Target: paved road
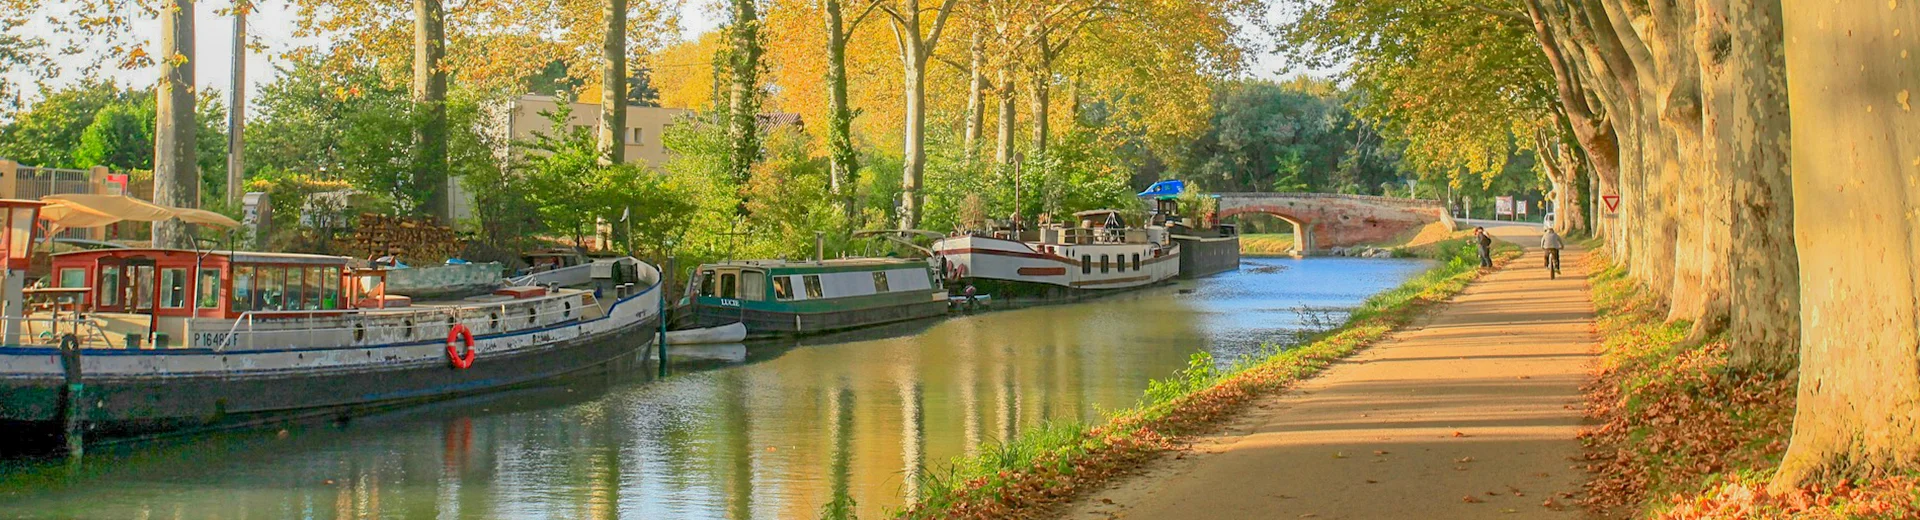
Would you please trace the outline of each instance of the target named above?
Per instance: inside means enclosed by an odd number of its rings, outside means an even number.
[[[1349,518],[1356,519],[1579,518],[1582,512],[1565,494],[1578,491],[1585,476],[1578,467],[1581,390],[1596,351],[1590,299],[1579,252],[1568,252],[1560,280],[1548,280],[1535,251],[1503,270],[1488,275],[1432,316],[1286,394],[1265,399],[1222,434],[1199,441],[1192,450],[1160,458],[1145,473],[1061,510],[1061,518],[1195,519],[1214,518]],[[1498,238],[1538,246],[1538,225],[1489,227]]]

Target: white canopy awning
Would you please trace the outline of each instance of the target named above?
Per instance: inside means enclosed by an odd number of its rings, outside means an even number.
[[[99,227],[123,221],[156,222],[177,219],[190,223],[229,228],[237,227],[240,223],[223,215],[205,210],[162,206],[122,195],[64,194],[46,196],[41,199],[49,204],[40,210],[40,218],[50,223],[49,235],[62,229]]]

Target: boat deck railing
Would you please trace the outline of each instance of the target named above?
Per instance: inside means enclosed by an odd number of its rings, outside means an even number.
[[[20,324],[21,335],[19,344],[11,346],[58,347],[66,334],[72,334],[79,342],[79,348],[119,348],[113,341],[114,335],[105,329],[99,320],[82,314],[41,317],[32,316],[0,318],[0,322],[14,322]]]
[[[415,307],[411,311],[390,309],[361,309],[346,311],[247,312],[235,319],[225,332],[208,341],[216,352],[230,348],[299,350],[304,347],[376,344],[386,341],[408,342],[448,336],[454,324],[466,324],[474,336],[534,328],[600,317],[606,312],[590,293],[570,293],[533,299],[515,300],[486,305]],[[570,300],[580,296],[581,308],[573,308],[570,301],[555,309],[542,311],[540,304],[551,300]],[[308,339],[307,345],[290,344],[289,339]],[[351,339],[347,341],[310,341],[318,338]],[[511,307],[522,307],[526,312],[512,313]]]

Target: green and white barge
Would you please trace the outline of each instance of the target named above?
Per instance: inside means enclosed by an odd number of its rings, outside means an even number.
[[[948,294],[935,259],[860,258],[821,261],[752,260],[701,265],[690,281],[674,322],[682,328],[705,328],[744,323],[751,338],[815,334],[941,316],[948,312]]]

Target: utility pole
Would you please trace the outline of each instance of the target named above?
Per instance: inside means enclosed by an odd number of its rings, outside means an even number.
[[[240,203],[242,178],[244,165],[244,118],[245,102],[246,18],[253,5],[250,1],[241,0],[236,2],[233,13],[234,23],[232,70],[232,82],[230,94],[229,143],[226,188],[226,202],[231,207],[238,207]]]

